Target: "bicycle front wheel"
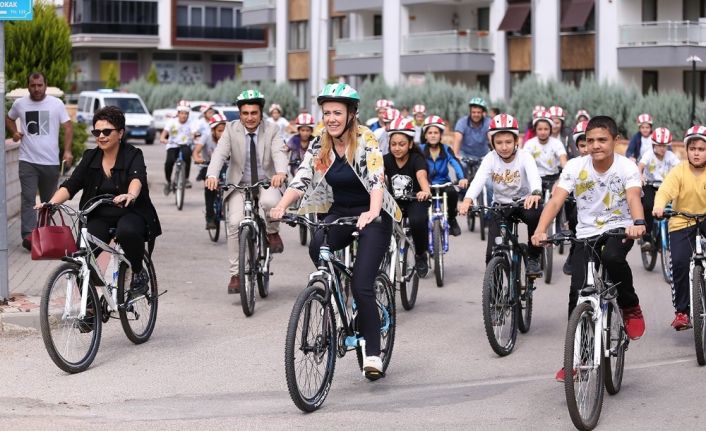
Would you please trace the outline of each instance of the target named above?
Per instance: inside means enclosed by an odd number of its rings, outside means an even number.
[[[577,305],[570,317],[566,333],[564,351],[564,366],[565,376],[564,383],[567,405],[571,419],[576,428],[580,430],[591,430],[597,425],[601,412],[604,392],[603,379],[604,370],[601,364],[602,360],[595,361],[594,353],[595,343],[601,343],[601,334],[596,334],[592,306],[588,303],[584,302]]]
[[[622,323],[622,316],[619,310],[610,302],[606,311],[606,317],[605,338],[607,345],[608,357],[603,356],[604,365],[605,369],[604,380],[606,391],[611,395],[617,394],[620,390],[623,376],[625,352],[627,340]]]
[[[269,294],[269,284],[270,278],[269,263],[266,257],[269,252],[269,247],[267,244],[267,239],[265,233],[264,224],[260,240],[260,244],[262,249],[260,255],[256,256],[258,262],[257,275],[257,282],[258,292],[261,298],[266,298]]]
[[[706,365],[706,317],[704,313],[706,312],[706,296],[704,280],[704,268],[698,265],[694,267],[692,278],[693,278],[692,285],[692,323],[693,327],[697,362],[700,366]]]
[[[86,317],[80,318],[82,291],[82,280],[78,265],[63,263],[49,277],[42,294],[40,305],[40,323],[43,342],[51,359],[59,368],[68,373],[77,373],[86,370],[92,363],[97,353],[100,343],[102,325],[101,314],[101,309],[95,288],[89,279],[86,313]]]
[[[437,287],[443,287],[444,269],[444,254],[442,240],[441,220],[436,220],[433,225],[432,236],[433,234],[434,258],[434,270]]]
[[[553,247],[543,247],[542,253],[543,267],[543,277],[546,284],[550,284],[552,280],[553,272]],[[556,226],[553,222],[547,235],[550,237],[556,233]]]
[[[517,294],[519,299],[519,303],[517,307],[518,320],[518,328],[522,334],[529,332],[532,320],[533,304],[534,278],[526,276],[526,267],[523,259],[519,259],[519,265],[516,277]]]
[[[185,169],[183,165],[179,164],[175,167],[176,171],[175,175],[176,177],[175,198],[175,202],[178,210],[182,210],[184,201],[185,190],[186,186]]]
[[[394,290],[391,282],[385,273],[379,272],[375,280],[375,290],[377,307],[380,318],[380,349],[381,347],[380,356],[383,366],[383,375],[385,374],[390,362],[394,343],[396,328],[396,309],[394,299]],[[357,347],[356,351],[359,367],[362,372],[363,369],[363,356],[362,347]],[[369,378],[373,381],[379,377]]]
[[[255,303],[255,295],[254,290],[257,283],[257,266],[255,249],[253,241],[255,235],[250,226],[244,226],[241,230],[239,236],[239,275],[241,303],[244,314],[249,317],[254,313]]]
[[[517,301],[512,297],[510,267],[505,257],[496,256],[488,263],[484,277],[482,299],[483,320],[487,338],[493,351],[500,356],[506,356],[513,351],[517,335],[516,311]]]
[[[308,229],[310,229],[305,225],[299,225],[299,239],[300,243],[302,246],[306,246],[307,244]]]
[[[120,321],[125,334],[129,340],[136,344],[140,344],[146,342],[151,336],[156,324],[157,311],[158,307],[158,288],[156,275],[151,260],[146,254],[143,260],[143,270],[147,271],[149,278],[149,286],[146,295],[134,296],[129,291],[133,271],[124,263],[120,265],[120,271],[118,281],[118,289],[117,293]]]
[[[485,211],[481,210],[478,214],[479,219],[479,223],[480,237],[481,241],[486,241],[486,234],[487,222],[486,218],[487,214]],[[482,192],[478,199],[478,205],[484,206],[486,199],[486,190],[484,187]]]
[[[671,284],[673,279],[672,280],[671,263],[671,253],[668,242],[666,248],[660,244],[661,250],[661,260],[662,274],[664,279],[666,283]]]
[[[656,263],[657,248],[653,244],[652,250],[644,251],[641,250],[641,258],[644,269],[648,271],[652,271]]]
[[[403,250],[401,258],[402,262],[401,267],[401,271],[399,275],[400,279],[400,297],[403,308],[408,311],[414,308],[417,297],[419,281],[419,277],[415,268],[416,264],[414,250],[414,246],[412,243],[408,243]]]
[[[319,281],[310,282],[308,287],[298,295],[290,316],[285,343],[285,372],[288,389],[291,399],[298,408],[305,412],[311,412],[317,410],[323,403],[330,389],[334,373],[336,358],[336,330],[332,305],[325,301],[325,286]]]
[[[209,229],[207,229],[209,236],[210,240],[213,242],[218,242],[219,238],[221,221],[217,218],[216,219],[216,223],[215,228]]]

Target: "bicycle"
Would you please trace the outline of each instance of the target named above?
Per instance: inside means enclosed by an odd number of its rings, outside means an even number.
[[[447,182],[442,184],[431,184],[431,204],[429,208],[429,222],[428,226],[429,244],[429,253],[434,262],[434,271],[437,287],[443,287],[444,269],[444,254],[448,252],[449,246],[449,229],[447,207],[447,195],[443,189],[454,184],[451,182]]]
[[[569,232],[558,233],[543,242],[547,244],[556,244],[566,241],[583,244],[590,251],[586,265],[586,280],[580,293],[576,307],[571,313],[567,327],[564,345],[565,395],[570,416],[576,428],[582,430],[591,430],[597,425],[602,408],[604,389],[611,395],[617,394],[621,389],[625,360],[625,352],[628,348],[629,340],[624,325],[621,311],[618,305],[616,291],[618,284],[611,283],[605,270],[599,275],[596,266],[596,258],[608,237],[625,238],[624,229],[614,229],[592,238],[578,239]]]
[[[704,267],[706,264],[706,246],[700,227],[706,219],[706,213],[702,214],[696,214],[666,209],[663,215],[667,218],[675,216],[681,216],[695,221],[697,227],[696,232],[695,245],[690,264],[690,320],[692,324],[694,332],[694,337],[697,362],[700,366],[706,365],[706,279],[704,275]]]
[[[337,357],[342,358],[349,350],[355,350],[359,367],[362,372],[365,355],[365,341],[358,332],[357,308],[354,300],[348,307],[348,298],[343,289],[343,280],[353,278],[352,268],[337,258],[328,245],[328,233],[331,226],[355,226],[358,217],[343,217],[331,222],[313,222],[302,216],[285,215],[282,220],[291,224],[305,224],[312,228],[323,229],[323,242],[320,249],[317,270],[310,274],[307,286],[297,297],[289,320],[285,344],[285,372],[289,394],[295,405],[304,412],[314,412],[324,403],[331,386]],[[375,279],[375,292],[381,323],[381,356],[384,372],[380,375],[365,375],[369,379],[374,380],[384,376],[390,362],[395,337],[396,317],[393,287],[386,274],[380,270]]]
[[[102,327],[111,318],[119,318],[124,332],[128,339],[135,344],[142,344],[150,338],[156,323],[159,296],[167,291],[158,294],[157,279],[148,247],[143,260],[143,268],[149,274],[149,286],[146,294],[134,296],[129,289],[133,271],[119,244],[112,247],[89,233],[86,227],[87,216],[98,207],[105,204],[113,204],[113,196],[101,195],[87,202],[83,210],[75,210],[65,205],[48,205],[53,210],[63,210],[80,224],[78,250],[70,256],[62,258],[63,263],[50,274],[42,293],[40,304],[40,326],[44,344],[51,359],[59,368],[68,373],[78,373],[86,370],[94,360],[100,344]],[[101,271],[93,252],[96,248],[110,254],[110,260],[105,273]],[[99,293],[95,287],[101,288]]]
[[[381,270],[385,271],[388,276],[388,279],[392,281],[395,287],[399,286],[400,297],[403,308],[408,311],[413,309],[416,303],[419,281],[419,276],[416,266],[416,260],[414,243],[406,214],[404,214],[400,225],[395,224],[393,233],[391,237],[389,249],[385,256],[381,265]],[[416,196],[411,195],[405,196],[395,197],[396,200],[411,201],[417,201]]]
[[[468,230],[471,232],[475,231],[476,216],[478,216],[481,240],[484,241],[486,238],[487,218],[486,220],[487,214],[482,212],[474,213],[469,211],[466,218]],[[461,160],[466,170],[465,174],[469,182],[473,180],[482,161],[482,158],[470,157],[463,157]],[[487,190],[484,184],[481,194],[477,197],[477,204],[483,207],[486,203]]]
[[[484,326],[487,338],[493,351],[500,356],[506,356],[514,350],[518,329],[523,333],[529,332],[532,318],[534,283],[538,275],[529,276],[526,272],[528,256],[528,246],[518,241],[518,218],[506,216],[508,211],[518,208],[524,208],[524,200],[509,204],[496,204],[479,208],[492,214],[499,219],[500,235],[495,241],[484,276],[482,295],[482,305]]]
[[[544,247],[541,260],[541,266],[543,271],[545,284],[550,284],[552,280],[553,270],[553,248],[549,247]],[[559,174],[542,177],[542,186],[544,203],[550,201],[552,189],[559,176]],[[562,219],[563,205],[562,209],[548,228],[547,236],[551,236],[558,232],[561,232],[563,223]],[[560,254],[563,254],[563,243],[558,245]]]
[[[238,225],[239,239],[239,275],[241,303],[244,314],[248,317],[254,313],[255,303],[255,284],[261,298],[266,298],[269,294],[270,264],[272,257],[266,235],[266,223],[259,210],[258,191],[260,187],[266,188],[270,187],[270,181],[260,181],[252,185],[243,185],[227,184],[221,188],[224,192],[230,189],[244,191],[243,218]]]
[[[182,152],[180,147],[178,153],[178,157],[174,165],[171,184],[170,187],[175,196],[175,203],[178,210],[182,210],[183,206],[186,186],[186,167]]]
[[[219,175],[219,187],[215,190],[216,194],[213,205],[215,228],[206,228],[211,241],[218,242],[219,239],[221,222],[223,222],[225,228],[227,231],[227,225],[225,222],[225,214],[223,202],[223,198],[224,192],[222,188],[226,183],[226,175],[227,171],[226,169],[222,169]],[[197,164],[198,167],[204,168],[208,168],[208,163]]]
[[[651,227],[651,237],[653,242],[653,246],[651,250],[641,251],[641,258],[643,266],[647,271],[652,271],[656,264],[657,255],[659,252],[662,269],[662,273],[663,277],[667,283],[672,283],[671,264],[671,256],[669,243],[668,224],[666,219],[659,220],[655,218]],[[644,187],[651,187],[658,189],[663,182],[660,181],[646,183]],[[642,245],[644,240],[640,239],[638,244]],[[665,209],[671,209],[670,205]]]

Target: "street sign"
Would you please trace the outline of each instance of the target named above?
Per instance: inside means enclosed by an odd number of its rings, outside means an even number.
[[[9,21],[32,20],[32,0],[16,0],[8,1],[0,0],[0,21]]]

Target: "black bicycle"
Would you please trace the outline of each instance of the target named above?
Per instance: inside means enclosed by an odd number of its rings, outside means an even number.
[[[218,242],[220,234],[220,228],[222,221],[227,230],[227,227],[225,221],[225,211],[223,199],[224,193],[224,187],[226,183],[226,175],[227,171],[226,169],[222,169],[219,175],[219,186],[216,190],[216,195],[214,199],[213,206],[215,227],[206,227],[210,240],[214,242]],[[209,163],[204,163],[196,165],[201,168],[207,168]]]
[[[550,284],[552,280],[553,272],[553,247],[545,247],[542,254],[541,265],[543,272],[543,276],[545,283]],[[544,203],[550,201],[552,189],[555,183],[559,179],[559,174],[542,177],[542,186]],[[562,208],[557,215],[549,227],[547,234],[551,237],[553,235],[563,230],[563,212],[563,205]],[[558,245],[559,253],[563,255],[563,243]]]
[[[419,280],[420,277],[417,271],[417,265],[414,242],[411,232],[407,215],[403,213],[403,218],[399,225],[395,224],[395,228],[391,237],[389,249],[385,256],[381,265],[381,269],[388,275],[388,279],[392,281],[397,289],[400,293],[400,297],[403,308],[408,311],[414,308],[417,299]],[[399,201],[417,201],[416,196],[412,195],[394,197]]]
[[[487,220],[486,221],[487,214],[480,209],[477,213],[475,212],[469,211],[466,217],[468,230],[472,232],[475,231],[476,223],[476,217],[478,217],[479,228],[480,232],[481,240],[485,240],[486,236]],[[474,178],[482,161],[482,158],[472,157],[463,157],[461,160],[465,168],[466,177],[470,183]],[[478,196],[476,204],[481,207],[485,205],[487,192],[485,185],[484,184],[481,194]]]

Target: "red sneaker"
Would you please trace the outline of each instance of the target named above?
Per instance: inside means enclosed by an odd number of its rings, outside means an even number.
[[[633,307],[621,308],[625,329],[628,336],[631,340],[636,340],[642,337],[645,331],[645,324],[640,305],[639,304]]]
[[[555,380],[560,383],[564,383],[565,375],[565,373],[564,368],[562,368],[556,373],[555,378]],[[575,378],[577,374],[576,370],[574,369],[572,372],[573,377]]]
[[[676,312],[675,317],[671,325],[676,331],[680,331],[688,329],[692,327],[688,314],[684,313]]]

